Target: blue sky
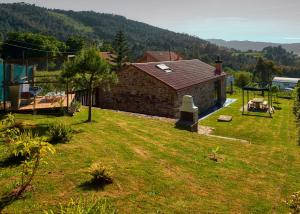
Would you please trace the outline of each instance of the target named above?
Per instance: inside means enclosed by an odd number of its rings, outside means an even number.
[[[204,39],[213,38],[229,40],[240,40],[263,41],[285,43],[300,43],[300,0],[203,0],[151,0],[83,0],[22,0],[25,2],[31,3],[50,8],[55,8],[73,10],[93,10],[99,12],[119,14],[131,19],[139,21],[178,32],[182,32],[197,36]],[[14,0],[0,0],[0,2],[5,3],[17,2]]]

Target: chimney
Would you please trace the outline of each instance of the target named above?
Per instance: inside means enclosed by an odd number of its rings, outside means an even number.
[[[222,64],[223,62],[220,58],[220,56],[218,56],[216,62],[215,60],[216,66],[215,75],[221,75],[222,71],[223,71]]]

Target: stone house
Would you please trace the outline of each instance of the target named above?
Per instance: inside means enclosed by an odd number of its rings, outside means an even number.
[[[222,70],[222,61],[216,61],[216,68],[205,63],[199,60],[182,60],[178,61],[155,62],[149,63],[134,63],[130,65],[125,69],[118,73],[119,83],[111,88],[109,92],[98,89],[96,96],[97,106],[104,108],[120,110],[130,112],[175,118],[179,117],[179,109],[184,95],[189,95],[193,96],[194,102],[199,109],[199,113],[203,112],[215,105],[222,105],[226,99],[226,75]]]
[[[183,60],[183,58],[180,54],[170,51],[149,51],[145,52],[141,59],[140,58],[137,62],[141,63],[152,62],[157,62],[170,61],[174,61]]]

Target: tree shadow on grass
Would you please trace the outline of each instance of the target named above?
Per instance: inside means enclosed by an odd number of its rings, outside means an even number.
[[[2,213],[3,209],[11,204],[16,200],[17,200],[17,197],[11,194],[7,194],[3,196],[0,199],[0,213]]]
[[[246,114],[242,114],[242,116],[246,116],[255,117],[260,117],[272,119],[273,118],[269,115],[262,115],[254,114],[250,114],[244,113]]]
[[[23,188],[20,192],[21,188],[20,186],[13,189],[11,192],[3,194],[0,198],[0,213],[2,213],[3,209],[13,203],[14,201],[25,198],[26,196],[23,194],[26,193],[28,190],[29,192],[32,188],[31,184],[30,186],[29,184],[24,190]]]
[[[276,110],[282,110],[282,108],[278,106],[274,106],[272,107]]]
[[[25,160],[23,156],[16,156],[12,154],[13,155],[11,155],[7,157],[3,160],[0,161],[0,168],[4,168],[18,166]]]
[[[45,136],[49,130],[49,124],[35,124],[37,125],[28,126],[24,127],[24,130],[28,130],[33,131],[31,132],[39,136]]]
[[[109,185],[113,183],[112,181],[108,181],[96,182],[92,180],[88,181],[81,183],[78,187],[82,189],[82,190],[89,191],[93,190],[98,191],[104,191],[105,187],[105,186]]]
[[[88,120],[81,120],[81,121],[74,123],[71,124],[74,125],[78,125],[87,124],[91,124],[100,123],[98,121],[94,120],[93,119],[90,123]]]

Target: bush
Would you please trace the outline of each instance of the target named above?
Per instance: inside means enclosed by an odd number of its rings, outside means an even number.
[[[82,104],[78,101],[73,101],[71,104],[71,108],[75,108],[73,109],[77,112],[79,112],[82,106]]]
[[[50,125],[49,130],[49,142],[53,144],[62,143],[66,143],[70,141],[72,139],[73,135],[73,131],[70,127],[65,124],[61,123],[57,123],[59,124],[54,124]]]
[[[20,134],[20,130],[17,128],[7,128],[2,134],[2,138],[4,138],[5,143],[10,144],[12,144],[17,139]]]
[[[6,126],[7,127],[11,127],[15,126],[16,120],[14,115],[10,113],[9,114],[8,113],[2,121],[2,124]]]
[[[17,157],[22,157],[25,159],[22,162],[20,169],[21,181],[18,187],[11,192],[17,198],[21,196],[31,185],[33,179],[38,170],[41,163],[44,162],[44,158],[48,155],[48,152],[54,154],[55,150],[53,146],[43,140],[43,138],[38,137],[30,132],[32,131],[28,131],[22,133],[18,136],[13,144],[14,149],[13,154]]]
[[[293,214],[300,213],[300,191],[298,192],[297,192],[293,194],[292,195],[287,203],[291,211],[290,213]]]
[[[105,167],[102,163],[99,162],[97,163],[92,164],[88,171],[89,174],[93,177],[92,180],[93,183],[98,184],[112,183],[113,182],[111,169]]]
[[[238,87],[242,88],[246,86],[250,83],[251,79],[251,73],[245,71],[242,71],[235,73],[235,83]]]
[[[300,85],[299,82],[295,88],[294,93],[294,101],[293,112],[295,115],[297,124],[298,134],[298,143],[300,146],[300,127],[299,129],[300,125]]]
[[[219,147],[215,147],[217,148],[212,149],[212,151],[209,157],[210,159],[216,162],[218,162],[219,158],[218,156],[220,148]]]
[[[82,106],[80,102],[76,101],[73,101],[71,104],[70,109],[69,107],[69,112],[71,115],[75,115],[76,112],[80,112],[81,106]]]

